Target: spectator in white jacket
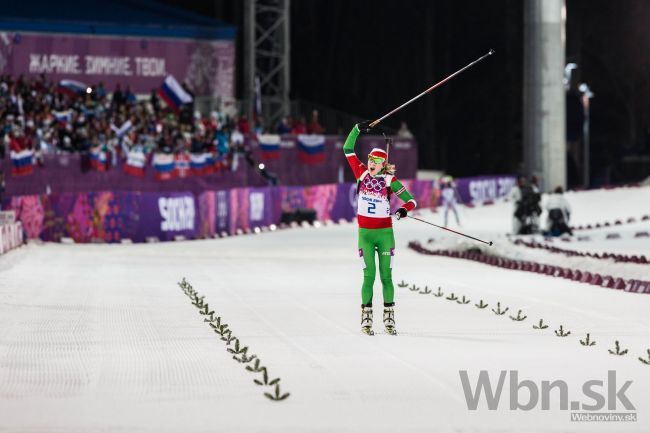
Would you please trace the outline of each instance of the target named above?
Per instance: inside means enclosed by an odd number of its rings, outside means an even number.
[[[565,233],[572,235],[572,232],[569,226],[571,207],[569,203],[563,194],[563,188],[559,186],[555,188],[555,189],[553,194],[549,195],[545,205],[547,212],[547,222],[546,227],[548,234],[555,236],[559,236]]]

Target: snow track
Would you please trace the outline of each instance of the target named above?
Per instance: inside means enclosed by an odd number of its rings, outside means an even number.
[[[405,248],[408,241],[433,237],[436,242],[449,242],[447,235],[412,220],[395,222],[398,246],[393,279],[444,291],[444,298],[396,287],[398,337],[382,333],[379,281],[375,283],[375,337],[364,336],[359,332],[361,271],[356,254],[356,227],[352,224],[312,229],[300,229],[216,240],[136,245],[29,245],[0,258],[0,432],[347,432],[370,431],[403,432],[570,432],[650,431],[650,367],[636,360],[650,348],[650,296],[617,291],[541,275],[502,269],[464,260],[420,255]],[[468,411],[458,372],[465,369],[474,382],[481,370],[488,370],[495,384],[501,370],[518,370],[520,380],[566,380],[570,399],[580,400],[583,381],[607,378],[607,370],[616,370],[619,383],[633,381],[626,395],[636,407],[637,423],[571,423],[569,411],[558,410],[559,397],[551,395],[551,410],[510,411],[507,382],[497,411],[489,411],[483,399],[476,411]],[[258,377],[238,363],[175,284],[185,276],[260,360],[292,396],[283,402],[268,401],[253,380]],[[463,211],[463,230],[502,243],[508,242],[499,234],[509,227],[508,203]],[[575,218],[595,212],[587,205],[617,191],[588,192],[593,200],[577,199]],[[622,190],[623,201],[628,207],[602,219],[642,214],[643,209]],[[630,352],[625,357],[608,354],[616,339]],[[444,299],[450,292],[472,299],[467,305]],[[589,332],[598,345],[585,348],[578,343]],[[529,318],[519,323],[507,317],[520,309]],[[566,338],[556,337],[552,331],[562,325],[572,333]],[[510,311],[499,317],[490,310],[499,302]],[[531,328],[541,318],[550,326],[545,331]],[[440,215],[424,212],[422,217],[439,223]],[[485,310],[473,306],[481,299],[490,304]],[[521,391],[520,401],[527,401],[527,391]],[[641,244],[638,253],[649,255]],[[647,195],[647,187],[635,192]]]

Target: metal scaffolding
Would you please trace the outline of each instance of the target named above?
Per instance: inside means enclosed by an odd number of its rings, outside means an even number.
[[[290,42],[289,38],[290,24],[289,10],[290,6],[290,0],[245,0],[244,13],[244,69],[245,111],[250,116],[261,109],[261,115],[267,125],[275,125],[284,116],[289,115],[290,107],[289,93],[290,87]],[[256,109],[256,86],[262,95],[260,107]]]

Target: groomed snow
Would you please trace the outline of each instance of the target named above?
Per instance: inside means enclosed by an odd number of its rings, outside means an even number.
[[[406,248],[409,240],[447,242],[448,235],[414,220],[396,221],[397,253],[393,278],[472,299],[468,305],[396,287],[398,335],[361,336],[359,329],[361,267],[357,256],[355,224],[299,229],[216,240],[134,245],[29,245],[0,258],[0,432],[381,432],[568,432],[650,431],[650,367],[636,360],[650,349],[650,295],[626,293],[537,274],[506,270],[470,261],[420,255]],[[501,370],[518,370],[520,380],[566,380],[571,398],[593,403],[580,395],[582,383],[592,379],[606,380],[608,369],[617,371],[619,389],[626,380],[634,381],[625,394],[636,407],[637,423],[571,422],[569,411],[558,410],[559,397],[552,393],[550,410],[510,411],[507,382],[497,411],[488,410],[484,399],[475,411],[468,410],[458,372],[466,369],[474,384],[481,369],[490,371],[494,385]],[[252,378],[260,378],[236,362],[175,283],[185,276],[266,367],[292,397],[282,402],[269,402]],[[576,224],[649,214],[649,187],[571,194]],[[463,210],[463,230],[505,244],[511,203]],[[617,339],[630,353],[619,357],[607,353]],[[587,348],[577,343],[588,331],[598,345]],[[498,301],[511,309],[500,317],[489,311]],[[516,323],[507,317],[521,308],[529,319]],[[572,333],[566,338],[556,337],[552,331],[562,325]],[[550,326],[545,331],[531,328],[541,318]],[[442,215],[423,212],[422,216],[439,223]],[[482,311],[473,306],[480,298],[491,305]],[[378,280],[375,286],[377,311],[382,301]],[[524,403],[529,395],[523,389],[519,400]],[[613,204],[601,209],[604,198]]]

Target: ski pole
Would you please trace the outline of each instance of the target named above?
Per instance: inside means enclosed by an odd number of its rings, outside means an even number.
[[[482,240],[454,230],[441,226],[435,224],[409,215],[407,215],[407,217],[433,226],[454,233],[486,244],[490,246],[494,245],[493,244],[492,241],[487,242],[487,241]]]
[[[475,60],[464,67],[445,78],[403,104],[381,117],[372,122],[369,126],[372,128],[378,124],[383,120],[398,111],[435,89],[470,67],[483,60],[487,57],[495,53],[494,49],[489,49],[488,53]]]

